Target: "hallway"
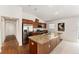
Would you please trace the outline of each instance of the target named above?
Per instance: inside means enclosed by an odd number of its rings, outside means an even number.
[[[2,52],[0,53],[5,54],[24,54],[27,53],[25,54],[29,53],[29,45],[28,44],[24,46],[19,46],[19,45],[16,39],[12,34],[11,36],[7,36],[3,44],[2,48]]]

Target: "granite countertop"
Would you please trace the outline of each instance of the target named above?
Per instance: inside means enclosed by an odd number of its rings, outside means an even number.
[[[43,44],[49,41],[59,37],[60,36],[55,36],[46,34],[42,34],[40,35],[30,36],[29,38],[39,44]]]

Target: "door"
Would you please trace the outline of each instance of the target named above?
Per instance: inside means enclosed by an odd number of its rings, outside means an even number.
[[[6,20],[5,23],[5,34],[6,36],[11,35],[16,35],[16,21]]]

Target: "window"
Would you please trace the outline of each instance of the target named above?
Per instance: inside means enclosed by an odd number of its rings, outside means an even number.
[[[55,24],[49,24],[49,29],[55,29]]]

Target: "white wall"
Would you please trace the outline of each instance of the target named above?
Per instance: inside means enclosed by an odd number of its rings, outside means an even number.
[[[0,8],[0,16],[4,16],[8,17],[12,18],[10,17],[14,18],[18,18],[19,20],[17,24],[18,24],[17,29],[18,30],[16,30],[18,34],[17,35],[17,39],[19,43],[19,45],[22,45],[22,18],[29,19],[34,21],[36,17],[37,18],[39,18],[34,15],[27,13],[23,12],[22,8],[18,6],[16,6],[8,5],[10,6],[6,5],[1,5]],[[2,40],[1,36],[0,39],[0,45],[1,47]],[[0,25],[2,25],[1,22],[1,17],[0,20]],[[3,26],[0,26],[0,31],[2,27]],[[40,22],[45,22],[41,20],[40,20]],[[0,34],[1,34],[1,33],[0,32]]]
[[[9,5],[11,6],[5,5],[7,6],[0,6],[0,16],[5,16],[9,17],[18,18],[19,19],[18,24],[18,25],[17,29],[18,27],[17,31],[18,30],[17,34],[18,32],[17,37],[17,39],[19,43],[19,45],[22,45],[22,8],[18,6],[13,6]],[[0,39],[0,46],[1,44],[1,37]],[[1,30],[1,26],[0,28]]]
[[[39,20],[39,22],[44,23],[46,22],[42,20],[36,16],[29,13],[23,12],[23,16],[21,16],[25,19],[27,19],[35,21],[35,18],[38,18]]]
[[[77,36],[78,32],[77,22],[78,24],[79,17],[70,17],[72,18],[68,18],[58,19],[54,21],[49,22],[48,25],[50,23],[55,24],[55,30],[57,33],[57,24],[60,23],[64,22],[65,24],[65,33],[64,31],[62,35],[61,33],[61,37],[63,38],[63,40],[73,41],[71,42],[77,42],[78,40],[78,34]]]

